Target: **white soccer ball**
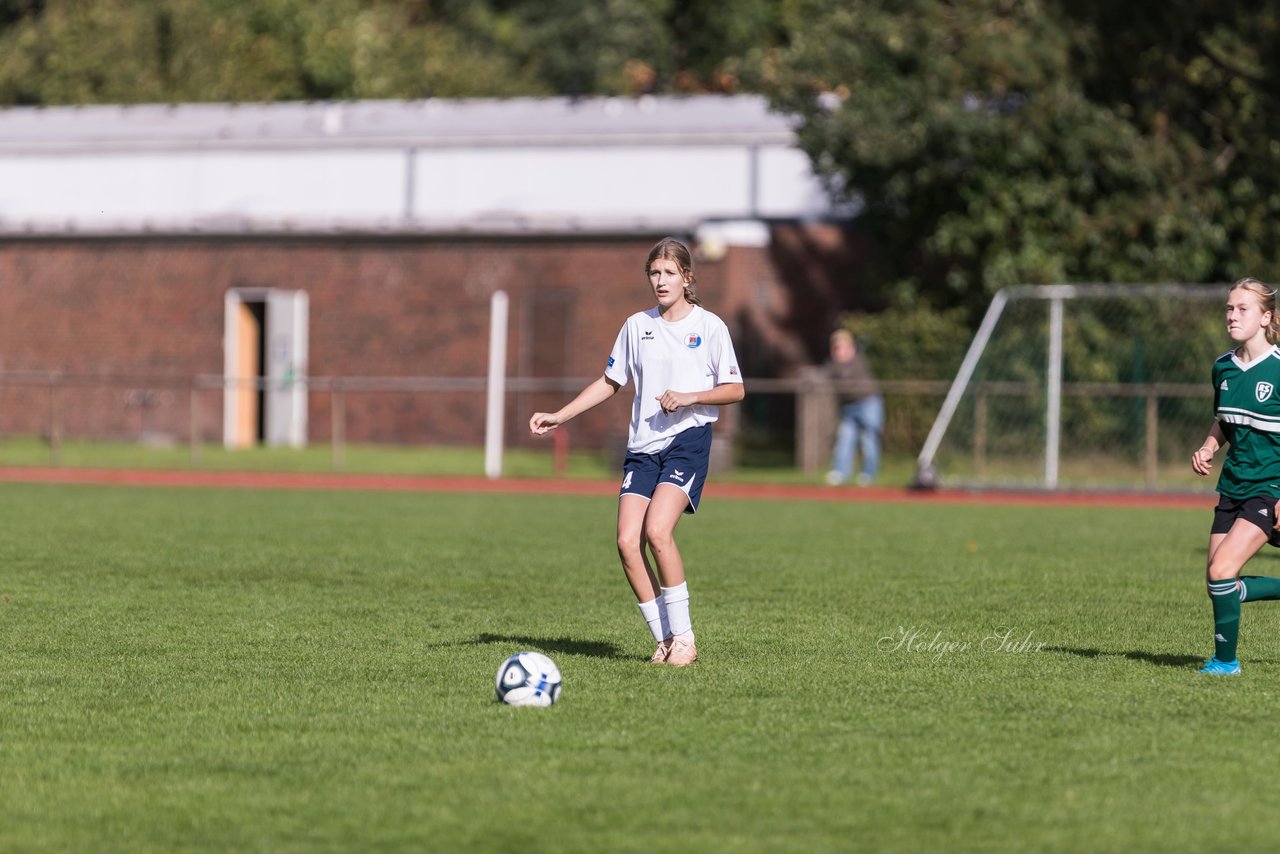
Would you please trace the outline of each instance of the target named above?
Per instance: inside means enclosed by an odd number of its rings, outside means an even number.
[[[509,705],[518,706],[549,706],[555,703],[560,696],[562,679],[558,667],[549,657],[537,652],[527,651],[513,654],[498,669],[496,677],[496,692],[498,700]]]

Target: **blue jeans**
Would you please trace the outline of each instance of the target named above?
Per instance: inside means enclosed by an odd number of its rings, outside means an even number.
[[[882,396],[869,396],[841,407],[834,448],[833,471],[839,474],[841,480],[848,480],[852,475],[855,449],[861,453],[861,480],[872,481],[878,474],[880,463],[881,440],[884,424],[884,402]]]

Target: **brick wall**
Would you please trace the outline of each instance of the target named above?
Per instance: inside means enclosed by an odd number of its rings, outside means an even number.
[[[34,434],[46,431],[52,404],[64,436],[132,438],[146,432],[187,440],[191,421],[191,377],[223,372],[224,296],[232,288],[304,289],[309,295],[310,376],[317,377],[483,377],[486,371],[490,295],[500,288],[510,294],[509,376],[596,377],[625,316],[652,304],[642,267],[657,234],[604,239],[457,239],[337,237],[38,239],[0,243],[0,372],[62,371],[80,378],[55,390],[12,383],[0,384],[0,433]],[[812,273],[775,249],[734,248],[723,261],[697,267],[703,305],[725,318],[734,334],[748,380],[754,370],[783,376],[808,359],[802,330],[829,323],[830,305],[796,311],[796,293],[805,294]],[[347,394],[345,428],[349,442],[476,444],[483,435],[483,393],[364,392]],[[575,446],[598,447],[625,433],[631,395],[624,393],[570,425]],[[524,425],[534,408],[556,408],[572,393],[513,394],[508,401],[507,440],[529,442]],[[221,438],[221,392],[197,392],[204,440]],[[309,406],[309,439],[326,442],[331,430],[329,394],[312,393]],[[84,377],[114,377],[110,385]]]

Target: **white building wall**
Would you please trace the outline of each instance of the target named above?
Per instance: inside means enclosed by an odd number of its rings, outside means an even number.
[[[479,101],[369,102],[350,104],[205,105],[0,110],[0,234],[369,230],[394,232],[691,230],[707,220],[815,218],[833,214],[827,197],[795,143],[789,119],[769,113],[762,98],[703,96],[693,98]]]

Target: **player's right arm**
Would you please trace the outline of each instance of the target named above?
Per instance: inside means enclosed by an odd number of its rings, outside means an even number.
[[[1213,456],[1225,443],[1225,436],[1219,423],[1216,421],[1202,445],[1193,455],[1192,463],[1193,469],[1198,475],[1205,476],[1211,473]]]
[[[612,397],[622,386],[603,375],[586,387],[569,403],[554,413],[535,412],[529,422],[531,435],[542,435]]]

